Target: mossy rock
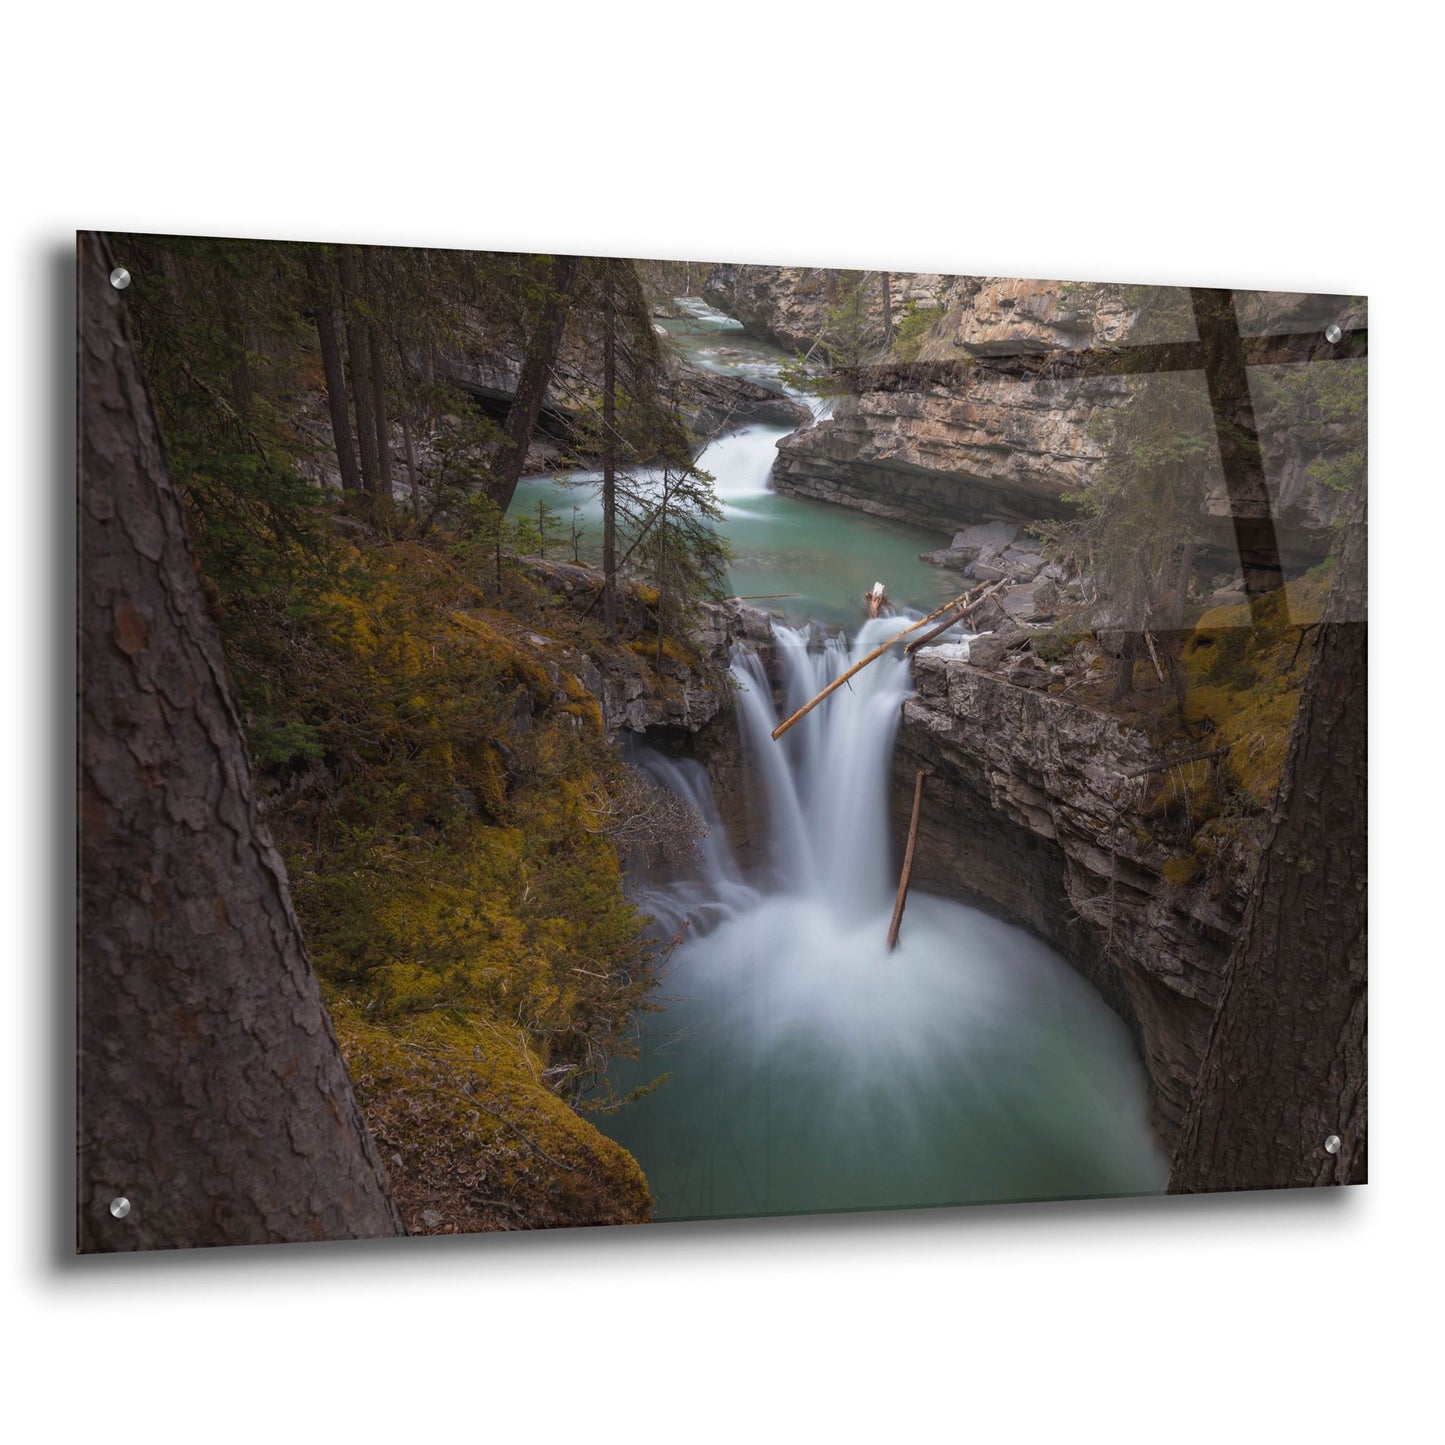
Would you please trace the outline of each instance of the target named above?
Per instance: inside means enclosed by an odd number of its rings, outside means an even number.
[[[432,1233],[648,1222],[653,1205],[646,1179],[633,1156],[578,1115],[543,1083],[542,1064],[516,1033],[454,1012],[417,1015],[400,1028],[369,1023],[351,1000],[332,1000],[333,1023],[359,1102],[391,1177],[393,1190],[410,1233]]]
[[[1181,888],[1189,886],[1199,874],[1202,865],[1199,859],[1191,854],[1174,856],[1165,862],[1161,871],[1164,880],[1173,886]]]

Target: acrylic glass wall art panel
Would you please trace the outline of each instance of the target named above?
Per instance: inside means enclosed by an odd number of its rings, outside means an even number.
[[[86,234],[79,244],[80,720],[79,1247],[100,1251],[1341,1184],[1365,1179],[1365,303],[1352,297],[713,263]]]

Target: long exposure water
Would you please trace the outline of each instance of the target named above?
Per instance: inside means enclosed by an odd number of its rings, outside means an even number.
[[[800,596],[760,604],[793,616],[848,625],[858,620],[860,594],[881,579],[897,604],[929,610],[945,599],[957,578],[919,560],[919,553],[947,543],[941,535],[837,506],[773,492],[769,483],[778,441],[791,431],[787,426],[752,423],[722,435],[703,449],[697,464],[712,475],[724,516],[720,529],[733,551],[727,588],[740,597],[792,591]],[[816,415],[827,412],[830,402],[788,391],[779,374],[788,358],[778,349],[743,336],[736,323],[693,298],[679,298],[697,313],[693,318],[660,322],[690,362],[706,370],[745,377],[809,405]],[[573,472],[529,477],[520,484],[510,514],[535,516],[539,501],[553,508],[564,534],[575,518],[581,533],[580,558],[595,563],[600,557],[601,511],[598,474]]]
[[[683,935],[662,989],[665,1011],[646,1020],[641,1059],[616,1065],[613,1082],[624,1092],[666,1073],[661,1087],[599,1123],[640,1159],[663,1219],[878,1208],[1159,1191],[1168,1168],[1148,1123],[1144,1075],[1126,1027],[1064,960],[1032,936],[969,907],[914,891],[908,901],[897,951],[885,947],[894,889],[885,791],[900,705],[910,689],[909,664],[895,651],[867,668],[775,744],[772,693],[757,658],[739,650],[733,661],[739,718],[750,760],[767,798],[769,857],[760,872],[745,878],[735,862],[700,764],[642,756],[655,779],[688,798],[711,823],[699,869],[646,890],[640,901],[667,935]],[[778,630],[788,710],[814,694],[847,665],[850,654],[838,639],[810,654],[807,631]],[[853,641],[853,656],[899,630],[897,618],[867,622]]]
[[[767,860],[745,876],[719,819],[704,767],[637,748],[634,761],[693,804],[710,825],[694,868],[641,886],[639,901],[664,937],[681,936],[653,1012],[642,1021],[641,1058],[616,1062],[611,1079],[621,1094],[667,1075],[646,1097],[595,1120],[640,1160],[662,1219],[827,1211],[1162,1191],[1168,1166],[1148,1123],[1144,1074],[1127,1029],[1068,963],[1031,935],[971,908],[916,891],[910,895],[897,951],[885,947],[896,881],[886,786],[902,700],[911,692],[910,667],[898,648],[864,670],[775,744],[773,695],[757,657],[739,649],[731,661],[740,732],[767,814]],[[860,594],[878,580],[916,616],[957,590],[958,579],[918,561],[918,553],[941,544],[936,535],[843,508],[775,494],[768,481],[782,427],[752,424],[713,440],[698,460],[713,475],[733,556],[728,587],[737,595],[800,593],[760,604],[791,619],[857,626]],[[782,390],[782,353],[743,336],[737,323],[692,297],[679,300],[686,317],[662,323],[694,365]],[[857,657],[906,625],[896,617],[865,623],[850,641],[838,636],[810,652],[808,627],[776,626],[785,711],[799,707]],[[546,501],[567,521],[576,505],[584,559],[595,558],[600,513],[594,476],[529,478],[519,490],[514,514]]]

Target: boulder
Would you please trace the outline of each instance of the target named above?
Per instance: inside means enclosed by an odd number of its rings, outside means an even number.
[[[971,526],[955,533],[949,550],[971,550],[975,558],[986,550],[998,552],[1011,545],[1018,537],[1021,528],[1015,524],[996,521]]]
[[[997,670],[1009,654],[1027,644],[1031,633],[1014,622],[994,632],[977,636],[968,643],[968,661],[974,666],[990,670]]]
[[[1004,611],[1017,621],[1047,620],[1055,614],[1059,598],[1058,590],[1054,583],[1046,579],[1040,579],[1024,585],[1007,589],[998,597]]]
[[[988,565],[996,566],[1002,569],[1009,580],[1016,583],[1030,583],[1042,572],[1044,559],[1038,555],[1009,549],[995,557],[988,559]]]
[[[943,548],[919,554],[920,560],[935,566],[962,571],[974,558],[974,554],[968,549]]]

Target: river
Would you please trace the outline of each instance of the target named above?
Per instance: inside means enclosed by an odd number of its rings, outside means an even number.
[[[721,530],[732,550],[728,587],[735,596],[797,591],[800,597],[765,604],[792,616],[848,625],[858,620],[860,594],[881,579],[896,602],[929,610],[947,597],[957,578],[919,560],[919,553],[945,545],[948,539],[928,531],[808,499],[785,496],[771,490],[770,475],[778,441],[790,432],[787,426],[752,423],[716,439],[699,455],[699,465],[711,474],[724,515]],[[683,298],[697,313],[691,319],[660,321],[692,363],[707,371],[741,376],[799,400],[823,415],[830,403],[787,390],[778,373],[789,358],[778,349],[744,336],[737,324],[694,298]],[[554,509],[565,533],[574,515],[582,532],[581,559],[596,563],[600,557],[600,503],[597,474],[576,472],[525,478],[518,487],[511,515],[535,515],[540,500]]]
[[[1168,1165],[1149,1123],[1145,1075],[1128,1029],[1070,964],[1032,935],[966,906],[917,891],[910,895],[896,952],[885,946],[895,884],[886,792],[901,704],[911,690],[910,665],[897,649],[859,674],[777,743],[772,692],[756,656],[738,649],[731,661],[741,735],[768,806],[768,861],[745,876],[734,857],[701,765],[636,748],[633,756],[658,782],[689,799],[710,825],[696,866],[675,877],[638,881],[639,900],[664,936],[682,935],[657,999],[662,1009],[642,1020],[641,1058],[616,1062],[611,1080],[621,1094],[667,1075],[646,1097],[594,1120],[643,1164],[662,1220],[1161,1192]],[[771,606],[799,625],[778,625],[778,667],[790,712],[901,625],[896,618],[859,623],[859,594],[876,579],[914,611],[933,606],[956,581],[916,560],[938,538],[854,512],[773,494],[766,483],[780,428],[752,426],[713,442],[701,456],[723,500],[737,593],[803,593]],[[776,384],[781,358],[696,302],[694,322],[673,323],[694,362]],[[566,498],[564,482],[533,478],[517,505]],[[810,652],[807,619],[845,623],[849,632]]]

